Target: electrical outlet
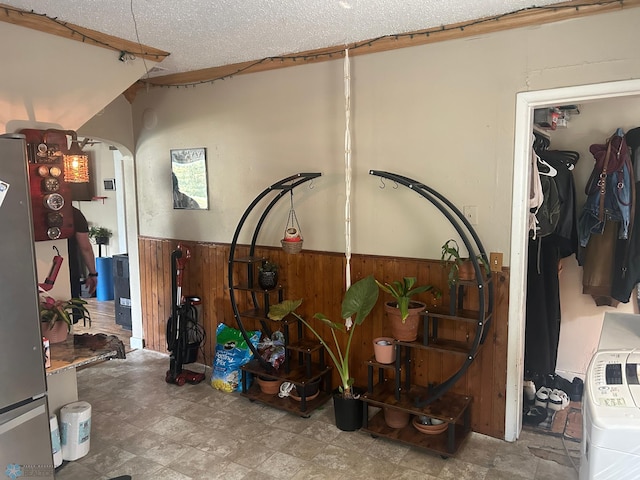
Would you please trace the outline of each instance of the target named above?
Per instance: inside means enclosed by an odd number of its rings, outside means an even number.
[[[502,270],[503,254],[504,253],[498,252],[491,252],[490,255],[489,260],[490,266],[490,270],[494,272],[499,272]]]

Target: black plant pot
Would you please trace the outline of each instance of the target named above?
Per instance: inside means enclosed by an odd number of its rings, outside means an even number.
[[[258,272],[258,283],[261,288],[265,290],[270,290],[276,287],[278,280],[278,276],[277,272],[268,272]]]
[[[337,389],[333,391],[333,398],[336,427],[343,431],[354,431],[362,428],[363,416],[364,402],[358,398],[343,398],[342,394]],[[358,389],[353,390],[358,394],[362,394],[364,390]]]
[[[318,393],[321,379],[318,379],[310,383],[305,384],[304,386],[300,385],[295,385],[296,391],[298,396],[302,397],[303,393],[307,398]]]

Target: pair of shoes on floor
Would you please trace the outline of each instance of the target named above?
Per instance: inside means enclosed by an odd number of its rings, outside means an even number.
[[[532,405],[534,406],[527,406],[523,411],[523,423],[527,425],[537,426],[541,423],[547,419],[548,413],[547,409],[543,407]]]
[[[559,411],[562,410],[568,406],[570,401],[568,396],[564,391],[557,389],[551,389],[547,387],[542,387],[535,393],[535,398],[534,405],[543,408],[548,408],[555,411]]]

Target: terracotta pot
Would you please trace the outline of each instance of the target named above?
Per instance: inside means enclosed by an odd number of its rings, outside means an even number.
[[[385,364],[390,364],[395,362],[395,347],[393,343],[394,339],[390,337],[378,337],[373,340],[374,351],[375,359],[378,363]]]
[[[385,407],[383,410],[385,422],[389,427],[394,428],[402,428],[406,427],[409,423],[411,417],[410,413],[391,408]]]
[[[459,280],[470,281],[475,279],[475,272],[474,268],[473,263],[470,259],[465,259],[459,266],[458,272],[458,276]]]
[[[258,376],[256,380],[262,392],[266,394],[275,394],[279,393],[280,387],[284,380],[277,379],[273,379],[265,378]]]
[[[420,313],[426,309],[426,304],[416,301],[411,301],[408,310],[409,314],[403,323],[396,301],[390,301],[385,304],[385,311],[390,322],[392,335],[396,340],[405,341],[416,341],[421,320]]]
[[[48,322],[41,322],[41,328],[42,336],[48,339],[51,344],[64,342],[67,338],[68,334],[68,325],[63,321],[56,321],[52,329]]]

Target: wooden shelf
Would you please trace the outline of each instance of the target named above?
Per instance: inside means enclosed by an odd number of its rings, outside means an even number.
[[[286,348],[294,352],[298,352],[306,354],[310,354],[320,350],[324,348],[320,342],[312,340],[306,339],[302,339],[289,344]]]
[[[236,263],[253,264],[261,262],[266,259],[262,257],[251,256],[247,256],[247,257],[234,258],[232,262]]]
[[[425,343],[423,338],[419,338],[417,341],[413,342],[397,341],[397,344],[402,346],[426,350],[432,350],[439,351],[461,355],[467,355],[471,348],[471,344],[459,341],[446,339],[429,337]]]
[[[309,383],[332,371],[330,366],[321,367],[319,364],[311,363],[311,375],[307,375],[306,366],[303,365],[292,367],[288,373],[283,369],[271,371],[266,371],[262,366],[257,359],[253,359],[249,362],[239,368],[242,370],[268,378],[279,379],[300,385]]]
[[[417,406],[419,401],[429,397],[429,388],[415,385],[409,385],[405,388],[400,387],[400,382],[381,381],[360,397],[368,405],[376,407],[399,410],[416,417],[425,416],[441,420],[447,424],[447,430],[441,434],[431,435],[421,433],[410,423],[405,427],[400,429],[388,427],[384,419],[383,409],[371,419],[364,419],[363,431],[431,451],[447,457],[454,454],[458,449],[470,431],[470,413],[471,397],[447,392],[431,403],[422,407]]]
[[[453,441],[452,448],[449,448],[449,430],[437,435],[429,435],[419,432],[410,422],[409,425],[401,429],[395,429],[390,427],[385,423],[383,411],[379,411],[375,416],[368,420],[368,425],[360,430],[371,434],[373,437],[381,437],[407,444],[413,446],[432,452],[436,453],[446,458],[454,454],[460,447],[470,432],[470,428],[463,425],[454,424],[450,424],[449,429],[453,429],[452,437]]]
[[[452,315],[448,309],[440,308],[435,308],[421,313],[422,317],[427,317],[450,320],[474,323],[478,322],[480,317],[481,319],[480,312],[476,310],[458,309]],[[484,319],[485,324],[491,317],[491,315],[486,315]]]
[[[259,287],[252,287],[245,283],[243,284],[238,284],[233,287],[236,290],[244,291],[253,292],[261,294],[277,294],[283,290],[283,286],[279,285],[271,289],[266,290]]]
[[[312,400],[298,401],[290,397],[281,398],[276,394],[264,394],[256,383],[250,387],[246,393],[241,393],[241,395],[246,397],[253,401],[257,401],[277,409],[286,411],[306,418],[310,416],[310,413],[325,404],[331,398],[331,394],[325,391],[320,391],[318,396]]]
[[[459,422],[471,404],[471,397],[448,392],[432,403],[421,408],[416,406],[416,403],[419,399],[428,397],[428,388],[411,384],[409,391],[401,391],[398,400],[396,397],[396,393],[390,384],[385,383],[375,385],[372,392],[367,392],[362,395],[362,400],[374,406],[383,407],[387,406],[399,409],[410,413],[414,415],[424,415],[442,420],[449,423],[455,422]]]

